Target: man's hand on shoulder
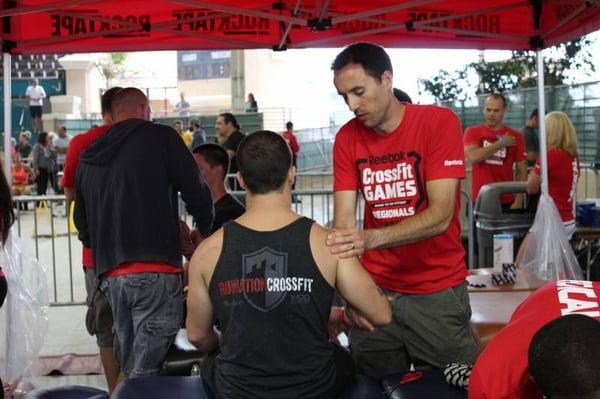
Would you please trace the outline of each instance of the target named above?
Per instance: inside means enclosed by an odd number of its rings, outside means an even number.
[[[354,228],[347,229],[332,229],[327,236],[327,240],[326,243],[329,248],[331,254],[338,256],[341,258],[345,258],[357,256],[361,256],[368,248],[369,233],[367,231]]]

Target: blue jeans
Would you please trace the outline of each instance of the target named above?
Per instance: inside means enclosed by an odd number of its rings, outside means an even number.
[[[176,333],[182,327],[183,319],[183,308],[182,275],[178,273],[140,273],[120,276],[103,278],[100,284],[101,289],[109,299],[113,315],[115,336],[114,349],[115,357],[124,373],[128,378],[159,374],[163,360],[174,341]]]

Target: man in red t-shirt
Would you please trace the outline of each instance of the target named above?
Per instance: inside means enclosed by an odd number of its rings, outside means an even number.
[[[493,94],[486,98],[484,106],[484,113],[485,123],[481,125],[467,128],[463,138],[466,158],[470,161],[472,168],[472,200],[475,202],[482,186],[491,183],[514,180],[513,163],[516,168],[516,181],[523,181],[527,180],[526,155],[523,136],[517,131],[503,124],[503,119],[507,110],[506,99],[500,94]],[[514,196],[510,194],[502,195],[501,201],[504,205],[516,208],[522,207],[523,195]]]
[[[550,283],[533,293],[515,310],[510,321],[483,350],[474,367],[469,382],[469,399],[529,399],[546,397],[557,398],[599,398],[600,392],[600,324],[584,320],[568,319],[587,316],[600,322],[600,282],[563,280]]]
[[[82,260],[85,277],[87,296],[86,302],[88,306],[86,316],[86,328],[91,335],[96,335],[100,356],[105,373],[109,394],[114,390],[120,370],[119,366],[114,357],[113,350],[114,341],[113,320],[110,305],[106,297],[98,288],[98,280],[93,269],[93,259],[91,249],[83,246]],[[112,123],[111,102],[113,95],[122,88],[115,87],[106,91],[101,97],[101,109],[104,125],[91,129],[85,133],[75,136],[71,141],[66,154],[64,172],[62,183],[67,201],[70,207],[74,199],[75,181],[75,174],[81,154],[99,137],[107,131]]]
[[[392,94],[392,63],[383,48],[369,43],[359,43],[348,46],[337,56],[332,66],[336,88],[356,117],[341,128],[336,137],[334,147],[334,224],[338,230],[327,237],[331,252],[341,257],[362,256],[362,262],[379,286],[385,290],[392,301],[394,320],[389,326],[375,329],[363,320],[351,307],[347,310],[349,318],[355,325],[372,330],[371,332],[353,328],[351,332],[351,348],[360,372],[379,377],[388,374],[409,370],[410,365],[443,367],[453,361],[473,363],[479,351],[470,332],[469,321],[471,313],[465,278],[467,274],[458,217],[460,202],[459,180],[465,177],[464,154],[461,141],[459,120],[448,108],[400,103]],[[362,192],[365,202],[363,230],[356,229],[357,190]]]
[[[296,137],[293,132],[293,124],[290,120],[286,124],[286,131],[282,132],[282,136],[289,146],[292,153],[293,161],[293,166],[297,168],[297,159],[300,148],[300,144],[298,142]],[[292,202],[301,202],[294,193],[292,197]],[[295,190],[296,181],[295,180],[292,186],[292,191]]]

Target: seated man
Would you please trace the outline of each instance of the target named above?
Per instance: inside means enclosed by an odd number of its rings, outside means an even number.
[[[509,398],[513,399],[550,398],[600,398],[600,304],[598,300],[600,293],[600,282],[563,280],[547,284],[528,297],[515,311],[510,321],[486,347],[476,362],[469,381],[469,399]]]
[[[219,347],[220,353],[215,360],[214,377],[203,364],[203,374],[218,396],[225,398],[334,398],[353,375],[352,359],[344,350],[329,343],[327,326],[335,290],[367,320],[374,325],[383,325],[392,321],[389,302],[362,267],[357,257],[339,259],[330,254],[325,244],[328,230],[293,212],[291,208],[291,188],[295,174],[289,147],[281,136],[273,132],[261,131],[248,136],[240,144],[237,155],[239,166],[237,177],[240,184],[248,192],[246,213],[234,221],[229,222],[201,243],[191,260],[187,321],[188,337],[202,352],[209,352]],[[213,327],[215,315],[219,321],[220,331]]]
[[[215,211],[215,216],[212,227],[211,233],[219,229],[227,221],[235,219],[244,213],[245,209],[243,205],[226,191],[224,182],[229,166],[230,161],[226,150],[221,145],[210,143],[206,143],[195,147],[193,151],[193,156],[196,163],[206,182],[210,189]]]

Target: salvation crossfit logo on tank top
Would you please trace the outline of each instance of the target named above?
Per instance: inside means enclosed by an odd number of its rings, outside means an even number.
[[[275,251],[267,246],[260,250],[249,254],[242,255],[242,279],[224,280],[218,284],[218,291],[222,298],[242,294],[246,303],[263,312],[267,312],[278,306],[284,299],[288,293],[292,294],[291,304],[303,304],[309,302],[312,289],[313,279],[304,277],[288,277],[288,253]],[[238,306],[240,302],[229,302]]]
[[[389,153],[378,156],[371,155],[368,159],[358,159],[356,165],[364,198],[374,218],[380,220],[393,222],[400,218],[416,215],[416,211],[424,200],[424,190],[420,173],[421,155],[415,151],[406,152],[402,151],[394,153]]]

